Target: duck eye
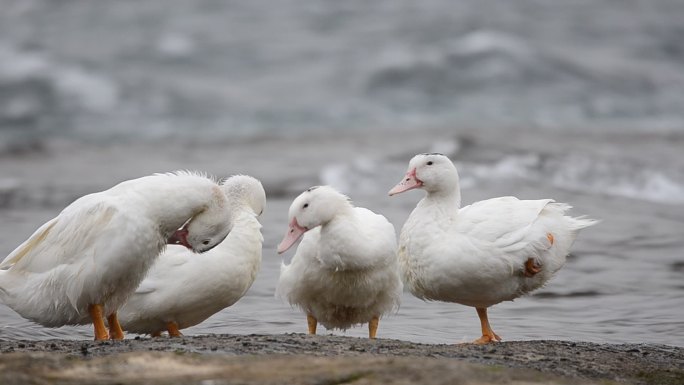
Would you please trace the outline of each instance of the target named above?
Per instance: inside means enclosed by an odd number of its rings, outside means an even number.
[[[307,203],[306,202],[303,206],[303,208],[305,208],[309,207],[309,204]]]
[[[429,165],[433,165],[433,161],[428,161],[427,163],[428,167]]]
[[[201,243],[204,245],[208,245],[210,242],[210,240],[205,240]]]

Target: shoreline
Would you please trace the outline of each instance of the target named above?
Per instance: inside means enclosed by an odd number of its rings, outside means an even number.
[[[417,383],[432,384],[457,382],[467,384],[521,383],[579,383],[676,384],[684,383],[684,348],[664,345],[638,344],[605,344],[550,340],[502,342],[483,346],[468,344],[425,344],[389,339],[370,340],[363,338],[323,335],[282,334],[278,335],[202,335],[179,338],[134,338],[121,341],[47,340],[38,341],[18,340],[0,340],[0,384],[74,384],[203,383],[210,379],[212,384],[250,383]]]

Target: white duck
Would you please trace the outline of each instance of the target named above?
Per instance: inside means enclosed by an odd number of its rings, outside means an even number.
[[[49,327],[93,323],[95,339],[123,339],[124,335],[117,318],[117,310],[134,291],[167,243],[179,243],[196,252],[207,251],[222,241],[231,229],[231,215],[226,196],[216,182],[204,176],[186,172],[159,174],[123,182],[108,190],[83,196],[68,206],[56,217],[43,225],[0,264],[0,275],[0,300],[25,318]],[[104,316],[109,320],[109,334],[105,327]]]
[[[276,295],[301,308],[307,315],[309,334],[315,334],[318,321],[329,329],[346,329],[356,324],[369,323],[369,338],[375,338],[380,317],[398,307],[402,290],[402,285],[398,270],[396,252],[396,236],[394,228],[384,217],[364,208],[354,207],[346,196],[327,186],[317,186],[306,190],[294,200],[289,209],[289,230],[277,249],[278,253],[284,253],[304,235],[289,266],[282,264]]]
[[[452,302],[475,307],[481,322],[482,337],[473,342],[482,344],[501,340],[489,326],[487,308],[503,301],[512,300],[544,285],[563,265],[570,248],[580,230],[595,223],[592,219],[567,217],[564,212],[571,206],[550,199],[536,200],[522,200],[512,197],[500,197],[477,202],[465,207],[460,207],[461,199],[458,174],[454,165],[446,156],[434,153],[417,155],[410,160],[407,175],[388,194],[392,195],[420,187],[428,193],[418,204],[404,225],[400,235],[398,256],[404,281],[413,295],[421,299]]]
[[[261,264],[263,238],[260,230],[261,226],[257,218],[262,212],[266,203],[265,191],[257,179],[244,175],[237,175],[226,180],[222,186],[233,212],[233,229],[223,242],[209,252],[198,256],[179,246],[169,246],[152,267],[146,278],[119,312],[119,319],[124,330],[141,334],[161,335],[162,331],[168,331],[170,336],[178,337],[182,335],[179,330],[199,324],[217,312],[234,304],[245,294],[254,281]]]

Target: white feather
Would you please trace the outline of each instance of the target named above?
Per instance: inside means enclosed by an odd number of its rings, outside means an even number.
[[[71,324],[83,324],[91,322],[87,309],[90,304],[103,304],[107,315],[116,311],[142,280],[150,266],[165,246],[167,238],[193,216],[207,209],[209,202],[216,199],[215,190],[219,188],[212,180],[191,174],[167,174],[150,176],[123,182],[108,190],[79,198],[67,207],[55,218],[43,225],[30,237],[5,258],[0,270],[0,300],[24,317],[46,326],[54,327]]]
[[[326,211],[332,210],[329,220],[305,233],[290,264],[282,264],[276,295],[312,315],[327,328],[346,329],[356,324],[368,323],[374,316],[380,317],[398,308],[402,289],[396,258],[396,235],[393,226],[382,216],[363,208],[354,207],[345,196],[326,186],[322,186],[314,190],[303,193],[300,197],[310,194],[320,198],[308,208],[314,222]],[[290,209],[291,215],[297,215],[301,198],[296,198]]]
[[[119,311],[119,319],[124,330],[142,334],[151,334],[166,331],[168,322],[175,322],[182,329],[199,324],[217,312],[232,305],[243,297],[254,281],[261,264],[263,238],[260,230],[261,226],[257,218],[265,205],[265,194],[261,183],[256,179],[246,176],[234,176],[224,181],[224,189],[229,198],[229,203],[235,212],[233,229],[226,239],[215,248],[201,255],[193,254],[183,247],[171,246],[158,258],[148,275],[128,301]]]
[[[460,192],[458,186],[458,175],[450,160],[439,154],[418,155],[411,160],[408,170],[413,170],[428,194],[415,208],[402,228],[399,244],[399,259],[403,277],[410,292],[421,299],[453,302],[475,307],[485,308],[506,300],[512,300],[545,284],[565,263],[566,256],[580,229],[593,225],[595,221],[583,218],[573,218],[564,214],[571,206],[550,199],[534,200],[520,200],[514,197],[503,197],[480,201],[460,209]],[[531,258],[539,262],[542,271],[530,277],[524,274],[525,262]]]

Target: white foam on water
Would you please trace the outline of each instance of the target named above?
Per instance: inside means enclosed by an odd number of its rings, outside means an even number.
[[[335,164],[322,168],[320,172],[319,177],[322,183],[333,187],[346,194],[357,195],[375,195],[380,194],[385,195],[388,190],[400,179],[404,172],[403,168],[404,166],[397,163],[388,162],[380,158],[365,156],[357,156],[349,162]]]
[[[543,156],[532,153],[505,156],[493,163],[479,163],[470,161],[456,162],[459,169],[461,188],[475,188],[484,181],[499,180],[529,180],[547,183],[554,187],[572,191],[622,197],[667,204],[684,204],[684,175],[677,171],[632,163],[619,159],[595,159],[576,156]],[[347,193],[364,194],[383,194],[404,172],[405,164],[365,157],[359,157],[349,162],[336,164],[323,168],[320,174],[321,181]],[[448,155],[457,152],[459,147],[458,141],[446,141],[433,144],[430,150]]]
[[[87,70],[77,65],[70,65],[59,63],[42,53],[22,50],[0,42],[0,83],[19,83],[33,80],[44,83],[48,87],[56,91],[60,100],[66,105],[74,103],[77,108],[87,112],[104,112],[111,111],[117,105],[119,98],[119,89],[115,82],[104,75]],[[11,113],[23,113],[28,108],[24,99],[10,99]]]
[[[57,88],[65,97],[75,98],[80,106],[91,112],[105,112],[109,111],[116,106],[119,100],[119,93],[118,88],[114,82],[103,76],[75,67],[58,67],[52,75]]]
[[[460,151],[461,147],[461,143],[457,140],[453,139],[445,139],[445,140],[433,143],[428,152],[434,152],[443,154],[447,156],[452,157],[456,155]]]
[[[178,33],[167,33],[161,37],[157,43],[157,47],[156,48],[159,53],[172,58],[182,58],[191,56],[195,52],[196,44],[194,40],[189,35]]]
[[[11,46],[0,41],[0,81],[7,80],[20,80],[46,71],[51,66],[44,55],[34,52],[22,52],[16,49]]]
[[[684,204],[684,178],[677,179],[674,171],[667,175],[665,170],[650,167],[632,168],[627,165],[618,163],[620,161],[602,162],[594,160],[587,160],[581,163],[573,161],[565,163],[563,168],[552,176],[552,182],[556,186],[573,190],[581,190],[654,202],[674,204]]]
[[[504,52],[518,56],[529,55],[533,52],[532,48],[521,39],[516,38],[512,35],[493,30],[485,30],[476,30],[466,34],[456,41],[453,47],[453,52],[457,52],[466,55],[474,55],[491,52]]]
[[[575,156],[544,157],[537,154],[509,155],[494,163],[471,166],[468,173],[480,180],[493,178],[514,179],[529,179],[537,181],[549,181],[555,187],[569,190],[617,196],[660,203],[677,204],[684,204],[684,175],[679,171],[639,164],[621,159],[597,159]]]

